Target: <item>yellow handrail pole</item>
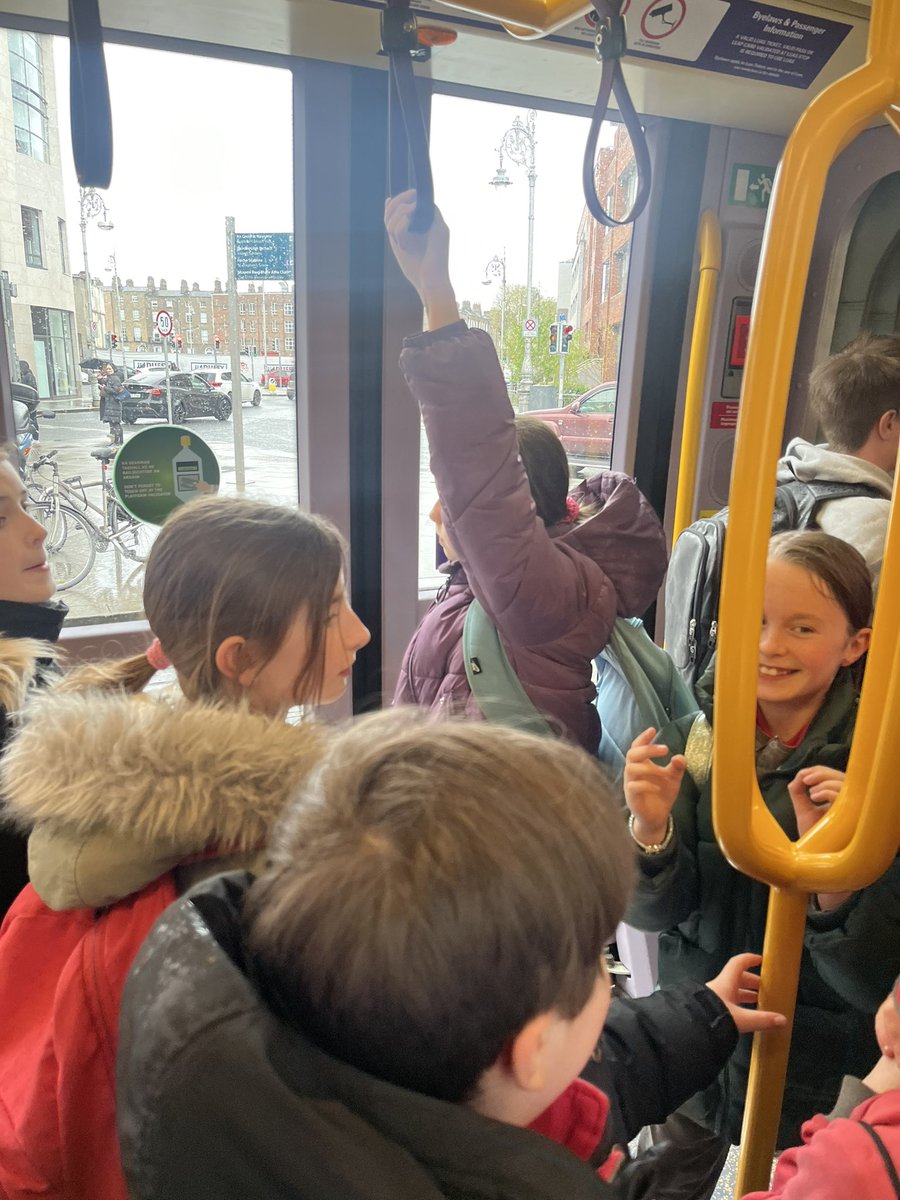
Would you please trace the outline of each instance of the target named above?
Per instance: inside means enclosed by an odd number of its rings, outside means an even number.
[[[867,64],[821,94],[802,117],[788,143],[776,181],[764,243],[738,427],[732,483],[730,521],[723,574],[721,635],[716,673],[713,772],[713,821],[722,850],[737,868],[778,887],[772,898],[765,942],[770,955],[764,964],[763,996],[767,1005],[779,1000],[793,1012],[797,975],[783,972],[797,966],[805,925],[805,890],[815,887],[823,872],[836,884],[841,877],[843,855],[860,860],[876,830],[872,819],[878,807],[896,813],[897,791],[877,792],[870,786],[861,810],[859,835],[837,853],[810,857],[806,846],[832,843],[840,831],[839,812],[828,826],[793,847],[765,809],[755,776],[754,733],[759,628],[774,478],[813,238],[829,166],[841,149],[869,123],[895,103],[900,85],[900,5],[873,0]],[[754,1086],[748,1097],[737,1193],[766,1187],[778,1123],[761,1116],[763,1098],[772,1112],[772,1089],[784,1079],[790,1038],[787,1034],[776,1039],[754,1066]],[[881,671],[881,701],[895,703],[900,697]],[[892,730],[894,713],[877,712],[875,695],[865,708]],[[880,766],[875,770],[880,784],[897,774]],[[877,741],[876,758],[890,752],[882,739]],[[780,940],[785,939],[785,962],[778,961]],[[868,680],[865,691],[871,695],[876,679]],[[850,766],[862,761],[855,753]]]
[[[763,950],[764,964],[777,964],[777,970],[765,970],[761,980],[758,1004],[760,1008],[782,1012],[788,1021],[786,1028],[754,1035],[741,1138],[741,1150],[734,1195],[739,1198],[749,1191],[766,1190],[769,1183],[774,1149],[777,1139],[796,1001],[797,985],[804,939],[807,895],[799,890],[774,888],[770,892],[769,908]],[[771,1103],[773,1095],[779,1097],[779,1104]]]
[[[672,540],[674,544],[681,532],[693,520],[693,505],[703,406],[703,392],[707,370],[716,291],[721,267],[721,229],[715,213],[707,208],[701,215],[698,229],[699,281],[687,377],[684,415]]]

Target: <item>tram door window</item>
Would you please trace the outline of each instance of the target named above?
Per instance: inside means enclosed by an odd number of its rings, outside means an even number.
[[[631,226],[609,230],[595,222],[585,209],[581,187],[581,163],[588,126],[587,118],[437,94],[432,99],[431,148],[436,197],[451,230],[450,267],[461,314],[470,327],[484,329],[494,340],[513,406],[517,413],[533,413],[556,430],[568,454],[573,484],[609,466],[615,418],[620,342],[629,265]],[[622,126],[608,122],[602,131],[597,170],[599,194],[607,195],[614,216],[622,216],[631,203],[635,161]],[[436,560],[440,556],[429,515],[437,497],[423,430],[420,463],[419,593],[435,590],[441,579]]]
[[[52,490],[69,514],[50,531],[51,562],[59,583],[71,582],[93,558],[84,578],[59,593],[70,609],[69,626],[140,617],[145,558],[157,530],[151,523],[133,527],[105,490],[100,462],[91,452],[107,446],[111,427],[101,422],[95,369],[110,362],[130,388],[123,410],[125,443],[165,419],[164,345],[155,321],[162,310],[169,312],[172,327],[168,350],[176,422],[209,446],[219,463],[222,493],[236,491],[234,420],[227,400],[231,371],[225,220],[233,215],[238,233],[293,233],[292,73],[280,68],[111,44],[105,45],[113,118],[115,165],[112,185],[105,192],[78,188],[69,133],[68,42],[45,34],[1,31],[0,36],[0,88],[19,113],[24,52],[28,67],[28,101],[40,119],[30,135],[0,137],[0,165],[12,211],[37,213],[32,225],[42,230],[43,260],[37,264],[19,223],[0,222],[4,313],[14,349],[13,378],[21,380],[20,359],[30,364],[44,409],[55,411],[55,419],[40,419],[40,440],[29,453],[30,464],[54,451],[46,466],[28,472],[28,491]],[[294,300],[292,268],[288,279],[238,280],[239,303],[261,313],[252,335],[238,335],[244,376],[242,415],[246,494],[290,504],[299,499],[294,388]],[[55,499],[35,509],[47,513]]]

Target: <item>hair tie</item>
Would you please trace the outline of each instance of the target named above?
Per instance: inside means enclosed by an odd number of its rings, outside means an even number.
[[[150,666],[156,671],[161,671],[167,669],[172,665],[165,653],[158,638],[155,638],[151,644],[146,650],[145,655]]]
[[[566,515],[562,520],[563,523],[575,523],[579,519],[581,512],[580,505],[571,497],[567,497],[566,502]]]

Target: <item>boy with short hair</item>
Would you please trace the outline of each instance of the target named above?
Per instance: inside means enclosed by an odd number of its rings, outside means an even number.
[[[227,875],[199,887],[167,911],[137,958],[123,999],[118,1090],[123,1165],[133,1200],[351,1199],[355,1197],[573,1200],[635,1194],[628,1167],[614,1175],[623,1157],[604,1146],[607,1098],[577,1077],[597,1045],[611,999],[603,952],[623,914],[633,875],[633,853],[618,801],[598,762],[566,743],[485,724],[432,723],[395,712],[359,721],[335,739],[316,777],[293,803],[259,880]],[[707,988],[705,1017],[694,1014],[694,1041],[675,1033],[672,1052],[714,1073],[735,1043],[734,1012],[747,1029],[783,1023],[783,1018],[735,1008],[755,998],[745,956],[729,966],[722,1002]],[[659,1037],[654,1058],[634,1049],[632,1086],[646,1094],[662,1087]],[[701,1086],[695,1069],[672,1106]],[[697,1001],[685,990],[682,1010]],[[631,1122],[648,1118],[632,1109]]]
[[[832,499],[822,505],[815,518],[820,529],[853,545],[864,556],[876,587],[880,573],[900,437],[900,336],[877,336],[864,332],[813,370],[809,383],[809,401],[827,439],[827,445],[813,445],[800,438],[792,440],[778,466],[778,483],[794,480],[858,483],[879,493]]]

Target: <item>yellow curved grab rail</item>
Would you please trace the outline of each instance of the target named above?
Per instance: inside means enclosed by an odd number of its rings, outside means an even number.
[[[776,179],[763,247],[738,427],[720,610],[720,636],[715,693],[713,777],[713,822],[722,849],[735,868],[772,885],[759,1004],[793,1015],[805,924],[807,892],[853,890],[874,881],[894,859],[900,837],[900,799],[896,786],[900,749],[895,732],[900,711],[900,646],[895,642],[900,598],[900,558],[900,520],[890,519],[872,647],[845,787],[830,813],[796,845],[790,842],[765,807],[756,781],[754,733],[760,620],[775,473],[813,239],[829,167],[841,150],[875,118],[884,115],[897,127],[896,107],[900,98],[900,5],[890,0],[873,0],[866,64],[830,87],[812,102],[789,139]],[[736,1194],[767,1187],[780,1109],[771,1099],[783,1091],[791,1027],[756,1040],[749,1082]]]
[[[681,532],[693,520],[693,504],[703,408],[703,391],[707,371],[716,292],[721,265],[721,227],[713,210],[704,210],[700,218],[697,241],[700,258],[698,290],[689,361],[672,541],[676,541]]]
[[[450,7],[493,19],[504,25],[513,36],[526,39],[540,37],[558,30],[591,10],[593,6],[592,0],[451,0]]]

